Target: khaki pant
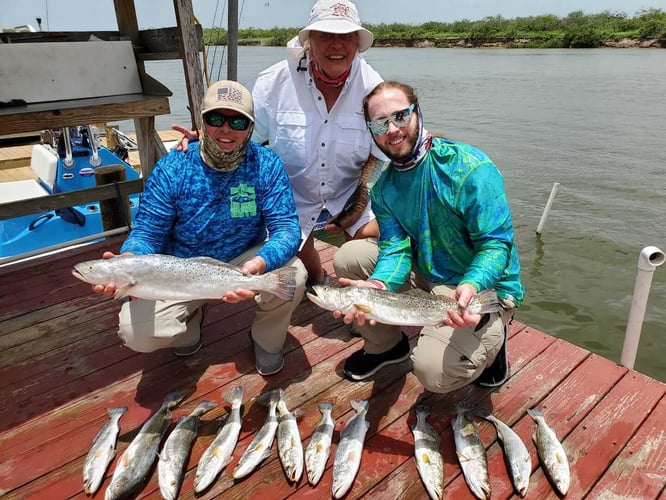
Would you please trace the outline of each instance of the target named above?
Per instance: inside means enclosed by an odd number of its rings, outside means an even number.
[[[444,326],[440,327],[425,326],[420,333],[417,344],[411,355],[415,375],[427,390],[438,393],[446,393],[468,384],[480,376],[484,369],[493,362],[502,345],[507,328],[514,311],[514,304],[505,301],[503,311],[483,316],[481,322],[475,327],[456,329]],[[346,243],[335,253],[333,264],[337,276],[352,279],[365,279],[372,273],[377,261],[378,251],[377,240],[372,238],[363,240],[353,240]],[[378,324],[372,327],[367,323],[356,327],[364,340],[364,350],[370,354],[382,353],[394,347],[401,339],[400,326]],[[454,288],[429,282],[413,272],[410,281],[400,291],[417,287],[437,295],[449,296]]]
[[[151,352],[161,349],[189,346],[197,343],[200,337],[204,306],[209,302],[206,300],[184,301],[160,301],[136,299],[122,304],[119,319],[119,336],[127,347],[139,352]],[[286,301],[268,293],[261,293],[254,297],[259,307],[250,330],[253,340],[267,352],[276,353],[282,350],[293,310],[299,305],[304,294],[307,273],[300,259],[294,257],[285,265],[297,267],[296,290],[292,301]],[[260,245],[245,252],[229,263],[238,265],[255,256]]]

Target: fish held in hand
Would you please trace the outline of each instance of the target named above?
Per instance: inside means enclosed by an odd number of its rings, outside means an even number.
[[[334,457],[332,491],[333,497],[337,499],[342,498],[350,489],[354,482],[355,478],[359,471],[365,438],[369,425],[366,419],[369,404],[367,400],[362,400],[358,401],[352,400],[349,402],[356,413],[347,423],[345,427],[340,434],[340,440]]]
[[[512,482],[517,493],[522,497],[526,496],[529,485],[532,464],[529,452],[525,444],[512,428],[494,416],[488,410],[478,410],[477,415],[486,420],[490,421],[495,426],[498,437],[502,444]]]
[[[354,309],[364,313],[366,319],[389,325],[412,326],[434,326],[441,325],[449,310],[459,310],[459,304],[451,298],[436,296],[425,292],[397,293],[375,288],[350,286],[342,287],[316,285],[306,294],[309,299],[321,308],[332,311],[339,310],[344,314]],[[489,289],[481,292],[472,297],[466,309],[470,314],[482,314],[499,311],[502,307],[494,290]]]
[[[439,436],[431,426],[426,422],[427,417],[430,413],[430,409],[424,405],[418,404],[415,410],[417,419],[417,423],[411,427],[414,438],[414,450],[417,469],[428,494],[432,500],[438,500],[442,498],[444,475],[444,461],[440,448],[441,440]]]
[[[325,470],[328,459],[330,455],[333,434],[335,425],[335,421],[332,417],[332,412],[333,404],[330,402],[321,402],[317,405],[322,416],[312,435],[309,443],[305,451],[305,462],[307,473],[309,483],[313,486],[318,484]]]
[[[555,432],[546,422],[542,411],[538,409],[534,408],[526,411],[532,417],[536,424],[536,428],[533,438],[537,451],[540,462],[545,472],[561,495],[566,495],[570,485],[570,470],[567,456],[565,451]]]
[[[473,494],[481,500],[490,499],[491,489],[487,465],[487,458],[485,448],[481,440],[477,424],[469,418],[470,410],[461,405],[456,405],[457,414],[452,423],[452,427],[457,455],[465,480]]]
[[[159,455],[158,468],[158,483],[162,497],[166,500],[175,500],[178,496],[182,483],[188,458],[199,428],[201,415],[217,407],[213,402],[203,401],[186,417],[181,417],[176,426],[169,435]]]
[[[224,468],[230,462],[240,434],[242,422],[241,410],[243,391],[242,386],[237,386],[223,395],[224,400],[231,404],[231,410],[225,422],[199,460],[194,481],[194,492],[199,494],[210,486]]]
[[[168,394],[161,406],[143,425],[138,433],[121,456],[116,465],[111,482],[105,493],[105,500],[114,500],[127,497],[143,484],[147,479],[158,452],[160,443],[171,422],[172,410],[185,398],[185,392],[176,391]]]
[[[118,299],[127,296],[155,300],[188,300],[221,299],[225,293],[239,289],[268,292],[285,300],[292,300],[296,286],[296,267],[285,267],[260,275],[245,275],[240,268],[208,257],[182,258],[168,255],[156,254],[147,255],[119,255],[111,258],[86,261],[75,265],[72,274],[80,280],[95,285],[115,284],[117,288],[114,296]]]
[[[107,409],[109,419],[94,437],[92,446],[88,453],[84,462],[83,471],[84,492],[89,495],[93,495],[100,487],[109,464],[116,454],[116,446],[117,438],[120,432],[119,419],[127,412],[127,407],[116,407]]]

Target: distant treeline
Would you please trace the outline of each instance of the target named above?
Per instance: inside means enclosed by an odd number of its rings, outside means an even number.
[[[506,19],[501,16],[487,17],[478,21],[462,20],[449,23],[432,22],[416,25],[397,23],[391,24],[365,25],[375,35],[375,45],[407,44],[411,41],[426,40],[433,46],[450,46],[452,40],[464,40],[467,44],[478,45],[486,43],[501,42],[513,47],[512,40],[521,41],[514,46],[537,48],[590,48],[599,47],[610,41],[618,41],[626,38],[646,40],[651,39],[666,40],[666,13],[660,9],[644,9],[631,18],[626,13],[606,11],[598,14],[585,14],[581,11],[575,11],[562,18],[550,14],[538,16]],[[239,30],[239,45],[254,45],[283,46],[298,33],[299,28],[275,28],[269,29],[248,28]],[[226,28],[204,28],[204,40],[207,45],[225,45],[227,37]]]

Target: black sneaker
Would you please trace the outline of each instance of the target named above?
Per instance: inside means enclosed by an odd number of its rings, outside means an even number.
[[[346,361],[344,365],[344,373],[346,377],[352,380],[357,381],[363,380],[372,376],[383,367],[392,364],[400,363],[408,359],[411,349],[408,338],[403,331],[402,338],[398,344],[388,351],[380,354],[368,354],[363,349],[352,354]]]
[[[191,346],[184,346],[178,347],[173,349],[173,351],[176,356],[183,357],[191,356],[195,354],[202,348],[203,344],[201,337],[198,342]]]
[[[486,368],[475,382],[479,385],[485,387],[498,387],[507,381],[510,377],[510,369],[507,352],[507,339],[508,327],[505,327],[504,341],[501,348],[492,364]]]

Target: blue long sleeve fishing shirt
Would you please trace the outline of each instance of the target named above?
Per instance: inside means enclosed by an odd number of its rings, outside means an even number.
[[[139,254],[160,253],[183,257],[207,256],[227,262],[254,246],[266,242],[257,254],[265,260],[268,272],[283,265],[298,251],[301,235],[291,186],[279,155],[251,141],[247,145],[246,158],[237,169],[231,172],[219,172],[207,166],[200,157],[199,143],[191,143],[187,153],[172,151],[159,160],[146,183],[133,229],[120,250]]]
[[[469,145],[435,137],[432,147],[418,165],[411,170],[401,172],[389,166],[382,174],[371,191],[371,202],[380,227],[379,259],[371,278],[384,282],[390,290],[396,291],[408,278],[413,265],[418,272],[431,282],[457,286],[464,283],[472,284],[478,291],[494,287],[500,297],[512,300],[517,307],[521,304],[524,294],[510,211],[502,176],[492,161],[481,151]]]

